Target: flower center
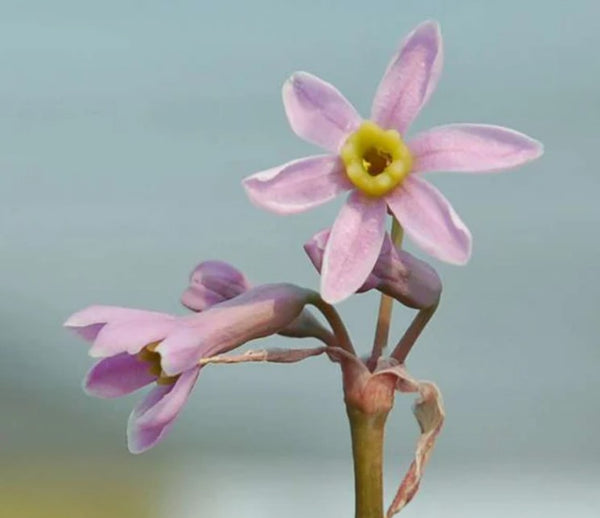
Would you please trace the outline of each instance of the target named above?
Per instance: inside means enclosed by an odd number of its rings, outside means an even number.
[[[160,344],[154,343],[147,346],[137,354],[137,358],[149,365],[148,369],[151,374],[158,377],[156,381],[158,385],[170,385],[175,383],[179,376],[169,376],[164,373],[161,366],[161,359],[160,354],[155,351],[156,347]]]
[[[371,121],[365,121],[355,132],[348,137],[341,150],[340,155],[346,169],[347,176],[354,185],[368,195],[378,197],[383,195],[398,186],[409,173],[412,166],[412,158],[410,152],[397,131],[393,130],[384,130]]]

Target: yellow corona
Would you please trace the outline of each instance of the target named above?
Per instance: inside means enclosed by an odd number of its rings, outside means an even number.
[[[161,366],[161,357],[159,353],[155,351],[156,347],[160,344],[154,343],[147,346],[139,352],[137,356],[139,360],[147,363],[150,374],[157,376],[156,383],[160,385],[170,385],[175,383],[179,376],[169,376],[164,373]]]
[[[384,130],[371,121],[365,121],[355,132],[348,137],[339,154],[345,166],[347,176],[354,185],[369,196],[378,197],[387,193],[399,185],[410,172],[412,165],[412,158],[408,148],[397,131],[393,130]]]

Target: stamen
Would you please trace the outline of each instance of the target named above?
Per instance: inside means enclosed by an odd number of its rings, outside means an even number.
[[[151,375],[158,377],[157,384],[162,385],[169,385],[175,383],[175,382],[179,376],[167,376],[162,369],[161,364],[161,357],[159,353],[154,351],[159,344],[158,342],[149,345],[142,349],[136,356],[139,360],[148,364],[148,370]]]
[[[372,176],[375,176],[383,172],[393,159],[390,154],[377,148],[371,147],[363,155],[363,164],[368,173]]]

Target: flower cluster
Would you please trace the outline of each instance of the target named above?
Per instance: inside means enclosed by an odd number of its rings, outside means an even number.
[[[541,156],[542,144],[523,134],[504,127],[480,124],[448,124],[408,137],[409,127],[433,93],[442,70],[443,54],[439,25],[426,21],[408,35],[391,61],[376,92],[369,119],[364,119],[334,86],[306,72],[296,72],[283,86],[283,103],[291,127],[298,136],[325,149],[326,154],[299,159],[247,177],[242,183],[252,203],[278,214],[302,213],[345,193],[349,194],[331,228],[319,231],[303,247],[321,277],[320,293],[291,284],[252,285],[240,271],[221,261],[204,261],[195,268],[180,302],[192,312],[184,316],[112,306],[91,306],[70,316],[64,325],[91,343],[90,355],[99,359],[85,378],[84,389],[91,395],[103,398],[121,397],[149,385],[153,387],[130,414],[127,431],[129,451],[137,454],[153,447],[168,434],[197,381],[201,369],[208,364],[261,361],[290,363],[323,354],[341,366],[344,394],[352,431],[357,487],[372,486],[357,492],[357,516],[384,514],[377,499],[382,487],[380,479],[383,427],[397,391],[419,394],[414,412],[421,431],[414,459],[388,511],[389,518],[413,498],[445,417],[440,392],[434,384],[417,380],[407,373],[404,360],[437,308],[442,289],[440,278],[431,266],[400,248],[398,236],[404,233],[427,254],[448,263],[465,264],[471,256],[472,238],[468,228],[441,193],[423,177],[432,171],[489,172],[513,168]],[[354,294],[376,289],[383,294],[372,354],[364,360],[356,350],[341,318],[332,305]],[[275,334],[291,338],[311,338],[321,342],[318,347],[251,351],[235,355],[227,354],[253,340]],[[391,305],[394,300],[419,312],[388,357],[383,354],[388,339]],[[327,321],[326,325],[307,308],[313,305]],[[389,214],[393,224],[391,237],[385,230]]]
[[[110,306],[91,306],[70,316],[64,325],[92,343],[90,355],[100,359],[87,375],[84,384],[85,390],[91,395],[103,398],[111,398],[123,396],[151,384],[155,384],[154,389],[133,410],[128,423],[128,444],[131,452],[140,453],[152,447],[165,437],[186,401],[195,384],[204,360],[236,348],[251,340],[278,332],[327,339],[329,333],[304,308],[312,296],[310,291],[288,284],[275,284],[249,288],[246,283],[236,281],[244,277],[228,264],[212,261],[198,266],[192,275],[192,283],[181,298],[183,303],[201,311],[197,314],[181,317],[150,311]]]

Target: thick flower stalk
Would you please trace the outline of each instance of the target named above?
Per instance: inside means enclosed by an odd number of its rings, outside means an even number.
[[[431,455],[436,439],[442,428],[445,416],[442,399],[439,389],[431,382],[417,380],[410,375],[404,366],[393,359],[380,359],[372,373],[362,361],[342,360],[345,402],[351,430],[355,472],[356,518],[383,518],[383,481],[382,477],[384,433],[387,417],[393,406],[395,392],[420,394],[413,410],[421,432],[415,453],[415,457],[403,479],[385,516],[389,518],[399,512],[417,493],[425,467]]]
[[[440,260],[457,264],[466,264],[471,254],[471,234],[451,205],[437,189],[423,178],[423,174],[434,171],[489,172],[513,168],[541,156],[542,147],[540,143],[521,133],[504,127],[480,124],[453,124],[436,127],[410,138],[406,137],[408,129],[435,89],[441,72],[443,60],[442,40],[438,23],[425,21],[408,36],[392,59],[375,94],[369,119],[364,121],[347,99],[332,85],[306,72],[296,72],[283,86],[283,102],[290,125],[298,136],[325,149],[329,154],[299,159],[253,175],[244,180],[244,186],[251,201],[262,208],[281,214],[300,213],[322,204],[345,192],[350,193],[333,225],[325,250],[321,273],[321,295],[327,302],[335,303],[345,299],[360,288],[372,271],[384,241],[386,216],[389,210],[410,238],[426,252]]]

